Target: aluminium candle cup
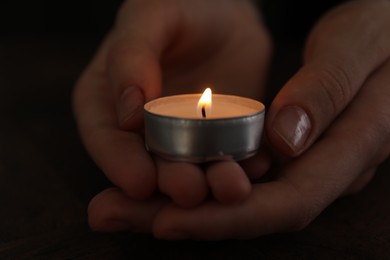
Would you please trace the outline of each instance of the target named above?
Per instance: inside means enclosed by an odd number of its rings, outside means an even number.
[[[193,118],[165,115],[153,111],[153,107],[166,103],[175,103],[175,101],[192,100],[198,100],[201,95],[195,94],[164,97],[149,102],[144,106],[145,122],[145,141],[147,149],[165,159],[177,161],[196,163],[201,163],[219,160],[234,160],[239,161],[253,156],[258,150],[260,143],[263,129],[265,109],[263,104],[255,100],[241,97],[225,95],[213,95],[213,106],[217,105],[214,100],[222,99],[226,103],[233,103],[251,107],[256,112],[240,116],[204,119],[201,117],[197,118]]]

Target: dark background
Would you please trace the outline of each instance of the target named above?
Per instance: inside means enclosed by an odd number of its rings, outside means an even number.
[[[51,1],[47,0],[29,1],[19,1],[5,0],[0,3],[1,37],[24,35],[35,36],[64,37],[101,37],[111,26],[114,20],[116,11],[122,2],[121,0],[104,1],[102,0],[90,0],[78,1],[74,0],[64,1]],[[312,25],[324,11],[343,1],[337,0],[302,1],[274,0],[266,1],[256,1],[264,11],[268,23],[273,33],[279,39],[296,38],[301,38],[305,35]]]
[[[338,200],[305,230],[291,234],[277,234],[248,241],[196,242],[168,242],[155,240],[151,236],[127,233],[123,234],[97,234],[90,231],[86,221],[86,211],[89,200],[102,189],[110,185],[103,175],[86,154],[79,139],[71,108],[71,92],[77,78],[92,56],[99,43],[113,23],[116,11],[122,1],[0,1],[0,8],[0,259],[147,259],[151,258],[174,259],[378,259],[390,259],[390,208],[386,200],[390,195],[387,185],[390,181],[388,170],[390,166],[388,162],[382,166],[373,182],[359,195]],[[276,50],[268,83],[274,90],[269,93],[269,101],[276,91],[299,67],[302,44],[307,33],[319,15],[338,1],[266,1],[262,4],[266,19],[275,40]]]

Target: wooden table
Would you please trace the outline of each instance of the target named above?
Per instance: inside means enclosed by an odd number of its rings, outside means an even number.
[[[170,242],[157,240],[148,235],[130,234],[99,234],[89,231],[86,220],[86,207],[91,197],[109,184],[102,174],[85,153],[78,137],[70,105],[70,95],[75,80],[91,56],[96,46],[94,42],[80,39],[51,39],[11,38],[0,40],[0,206],[0,259],[200,259],[390,259],[390,205],[388,201],[390,194],[390,161],[381,166],[376,177],[366,190],[356,196],[339,200],[327,209],[318,219],[302,232],[287,234],[278,234],[247,241],[195,242],[188,241]],[[274,84],[278,84],[287,78],[292,69],[287,69],[285,59],[297,57],[295,53],[279,53],[276,58],[275,66],[286,72],[280,77],[280,69]]]

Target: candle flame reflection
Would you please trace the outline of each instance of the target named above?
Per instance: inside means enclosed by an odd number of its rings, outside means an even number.
[[[210,115],[211,111],[212,103],[212,92],[210,88],[207,88],[203,93],[200,99],[199,100],[197,108],[198,112],[198,113],[202,118],[206,118]]]

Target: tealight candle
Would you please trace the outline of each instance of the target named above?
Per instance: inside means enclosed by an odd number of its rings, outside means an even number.
[[[170,96],[157,99],[149,102],[144,106],[145,116],[145,140],[147,148],[158,155],[169,160],[199,163],[217,160],[226,160],[230,159],[239,161],[248,158],[256,153],[259,147],[262,134],[264,119],[264,105],[256,100],[237,96],[212,94],[209,88],[202,94],[193,94]]]

